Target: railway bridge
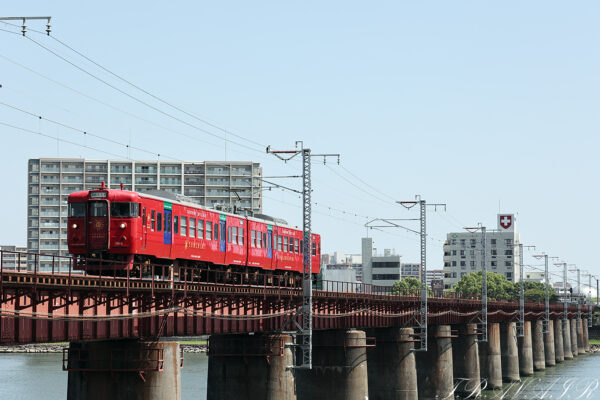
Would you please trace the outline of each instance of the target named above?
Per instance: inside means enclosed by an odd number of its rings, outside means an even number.
[[[417,348],[420,341],[413,322],[421,306],[419,293],[395,293],[360,283],[318,282],[313,294],[313,369],[295,369],[294,327],[295,313],[302,301],[302,292],[294,281],[284,277],[257,277],[244,274],[181,268],[176,274],[163,266],[151,266],[147,275],[88,275],[57,262],[50,272],[40,272],[35,261],[32,270],[22,270],[19,266],[0,268],[0,344],[69,341],[71,346],[63,355],[63,368],[69,372],[68,398],[88,399],[109,398],[180,399],[180,371],[184,358],[176,342],[158,341],[160,337],[210,335],[209,350],[208,399],[392,399],[451,398],[456,394],[477,396],[482,390],[501,387],[503,381],[514,381],[589,351],[588,330],[589,309],[576,305],[552,304],[526,303],[521,336],[518,332],[519,303],[488,301],[487,322],[483,328],[477,319],[482,307],[479,299],[447,298],[428,298],[428,351]],[[42,255],[31,255],[36,262]]]

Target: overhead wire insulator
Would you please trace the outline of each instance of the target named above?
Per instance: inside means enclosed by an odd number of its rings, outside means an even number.
[[[22,27],[22,31],[21,31],[23,36],[25,36],[26,32],[26,27],[27,29],[26,23],[26,19],[23,19]]]
[[[46,25],[46,32],[49,37],[51,30],[51,28],[50,19],[48,19],[48,21]]]

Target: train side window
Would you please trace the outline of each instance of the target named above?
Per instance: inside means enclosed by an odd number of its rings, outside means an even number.
[[[251,230],[251,239],[250,244],[251,242],[251,247],[256,247],[255,238],[255,230]]]
[[[232,233],[231,226],[228,226],[227,233],[227,242],[230,243],[232,242]]]
[[[299,239],[295,239],[295,253],[297,253],[298,255],[299,251]]]
[[[244,228],[240,227],[238,230],[238,242],[241,246],[242,245],[244,244]]]
[[[181,223],[181,236],[187,236],[187,217],[182,216],[180,219]]]
[[[191,237],[195,237],[196,235],[196,221],[194,218],[190,218],[189,221],[189,236]]]
[[[218,241],[219,239],[219,223],[214,223],[213,230],[213,240]]]
[[[212,235],[212,222],[208,221],[206,221],[206,234],[205,238],[208,240],[210,240]]]
[[[144,206],[142,213],[142,223],[144,227],[145,227],[147,223],[146,218],[146,209]]]
[[[155,229],[155,210],[151,210],[151,231],[154,231]]]
[[[316,242],[312,242],[312,256],[316,256]]]
[[[284,249],[283,251],[287,252],[288,250],[288,237],[284,236],[283,239],[283,247],[284,245],[283,249]]]
[[[235,226],[231,227],[229,227],[231,236],[231,243],[233,244],[237,244],[237,227]]]
[[[158,212],[157,215],[157,231],[160,232],[162,231],[162,213]]]
[[[174,228],[173,230],[174,234],[178,234],[179,232],[179,218],[178,216],[174,216],[173,218],[174,222]]]
[[[271,241],[267,241],[267,249],[272,249],[272,244],[273,236],[271,236]]]
[[[262,235],[262,242],[263,248],[268,248],[271,246],[268,246],[267,241],[267,234],[263,232]]]
[[[301,239],[299,243],[300,243],[300,253],[302,254],[304,253],[303,240]]]
[[[282,236],[278,236],[277,249],[278,251],[282,251]]]
[[[204,220],[200,220],[199,218],[198,223],[198,236],[196,236],[200,239],[204,239]]]

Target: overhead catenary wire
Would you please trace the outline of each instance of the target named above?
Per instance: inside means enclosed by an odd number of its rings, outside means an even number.
[[[175,157],[159,153],[154,152],[146,149],[117,141],[113,139],[107,138],[101,135],[95,134],[89,131],[76,128],[61,122],[50,119],[10,104],[6,103],[0,101],[0,105],[1,105],[35,118],[39,120],[44,120],[56,125],[72,130],[87,136],[94,137],[100,140],[121,146],[126,148],[135,150],[149,154],[153,156],[160,157],[167,157],[172,160],[183,161]]]

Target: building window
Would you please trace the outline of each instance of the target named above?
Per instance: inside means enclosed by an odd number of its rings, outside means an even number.
[[[505,245],[508,246],[512,245],[513,241],[512,239],[505,239]]]
[[[461,267],[465,267],[466,266],[466,262],[465,261],[461,261],[460,264]]]
[[[466,239],[460,239],[460,245],[463,247],[467,246],[466,245]]]
[[[457,250],[452,250],[452,255],[455,256],[457,255]]]
[[[512,279],[512,274],[511,272],[507,272],[506,275],[507,279]]]
[[[497,261],[491,261],[491,265],[492,269],[496,269],[497,267]]]
[[[465,272],[461,272],[460,277],[462,278],[467,274]]]
[[[476,245],[476,239],[470,239],[470,244],[471,248],[474,248]]]
[[[512,266],[512,262],[510,261],[505,261],[505,265],[506,267],[510,267]]]
[[[475,250],[470,250],[470,257],[473,258],[475,257]]]
[[[457,277],[457,273],[456,272],[452,272],[452,278],[456,278]]]
[[[457,261],[452,261],[452,266],[455,267],[457,266]]]
[[[498,255],[497,254],[497,250],[493,249],[491,251],[491,255],[494,256]]]
[[[471,267],[475,267],[475,261],[470,261],[470,265]]]
[[[497,240],[495,239],[491,239],[490,242],[491,246],[494,247],[496,246]]]

